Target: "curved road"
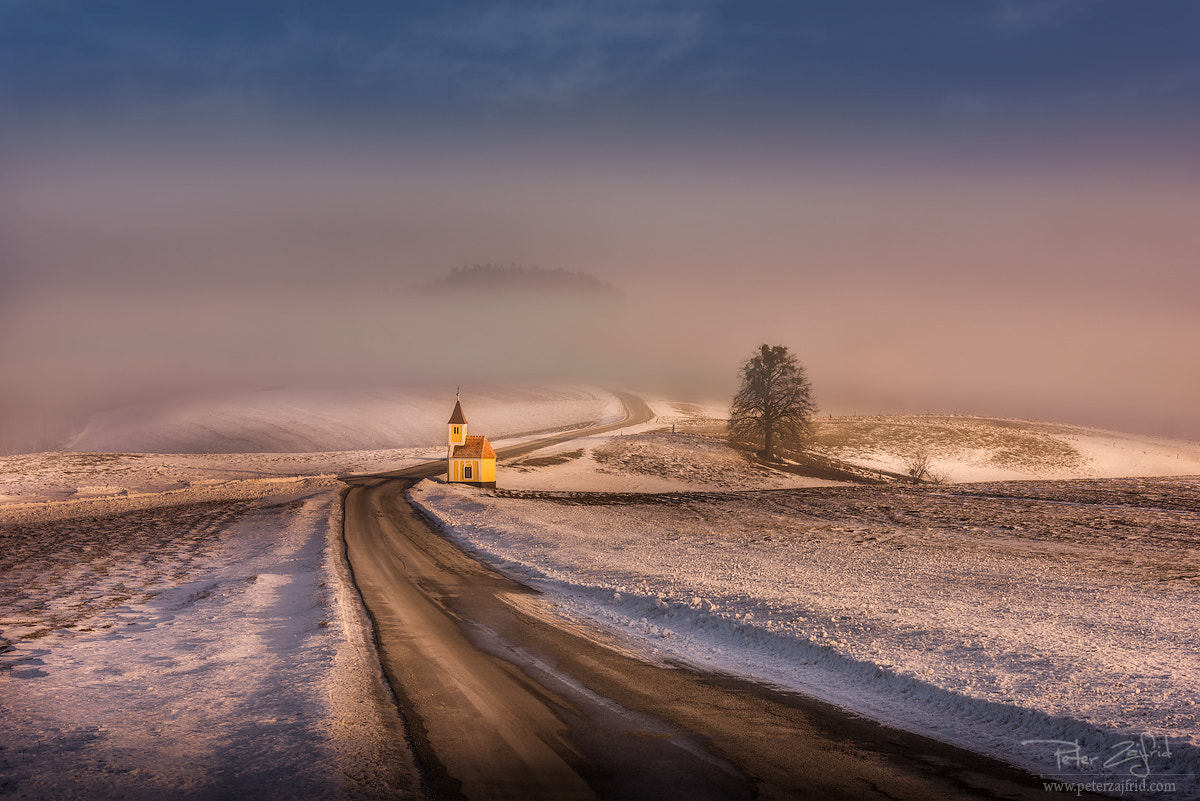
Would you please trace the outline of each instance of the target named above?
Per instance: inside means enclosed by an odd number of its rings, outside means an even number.
[[[344,538],[354,578],[373,621],[382,664],[402,710],[427,796],[440,799],[677,799],[828,798],[863,799],[1046,798],[1040,780],[995,761],[918,736],[883,727],[814,700],[729,677],[644,662],[604,632],[565,622],[536,592],[483,566],[433,531],[405,499],[405,491],[419,478],[444,472],[444,461],[392,473],[346,478]],[[653,415],[639,398],[622,395],[628,417],[621,423],[568,433],[568,437],[586,436],[650,420]],[[515,456],[564,439],[563,435],[498,450],[501,457]]]

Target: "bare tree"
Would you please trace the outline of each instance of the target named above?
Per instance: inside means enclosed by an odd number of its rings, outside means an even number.
[[[927,448],[921,448],[906,460],[905,469],[913,484],[927,483],[938,484],[944,484],[948,482],[948,476],[941,472],[937,472],[933,470],[934,461],[932,453]]]
[[[732,402],[728,427],[731,438],[737,441],[762,446],[761,453],[766,460],[774,460],[776,445],[799,445],[810,430],[810,421],[816,410],[811,388],[804,368],[784,345],[770,346],[763,344],[756,355],[747,360],[742,368],[742,384]]]
[[[920,483],[931,478],[930,473],[930,469],[933,461],[931,453],[925,449],[920,449],[906,461],[906,470],[913,483]]]

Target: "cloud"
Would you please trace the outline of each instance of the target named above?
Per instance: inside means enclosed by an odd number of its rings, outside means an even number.
[[[599,91],[623,91],[663,65],[698,47],[705,37],[708,6],[694,3],[681,6],[660,3],[602,4],[567,3],[544,6],[508,3],[489,7],[466,20],[439,19],[426,26],[428,66],[453,79],[470,94],[500,104],[550,103],[564,105]]]
[[[1005,33],[1023,33],[1057,27],[1078,18],[1085,12],[1087,4],[1078,0],[997,0],[988,21],[994,28]]]
[[[494,4],[469,0],[439,4],[369,3],[353,9],[326,3],[249,5],[217,2],[200,6],[138,2],[85,4],[66,1],[48,8],[30,4],[0,5],[0,106],[15,114],[29,108],[130,112],[162,110],[207,113],[227,107],[233,117],[256,108],[262,111],[352,109],[404,113],[438,108],[562,106],[597,97],[625,97],[706,41],[715,4],[709,1],[509,2]]]

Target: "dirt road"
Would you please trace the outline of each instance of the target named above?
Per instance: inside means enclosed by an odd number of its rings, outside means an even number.
[[[353,575],[374,622],[383,666],[400,703],[428,797],[483,799],[655,799],[845,798],[849,799],[1046,798],[1041,781],[998,762],[921,737],[883,727],[811,699],[771,690],[733,677],[701,673],[685,666],[646,663],[604,632],[567,623],[537,593],[479,564],[429,528],[403,495],[415,478],[393,475],[346,479],[345,540]],[[634,420],[649,412],[632,403]],[[436,466],[412,471],[427,476]]]

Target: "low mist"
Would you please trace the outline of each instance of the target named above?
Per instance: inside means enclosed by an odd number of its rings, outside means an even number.
[[[1194,312],[1200,235],[1190,221],[1200,190],[1166,163],[1081,163],[1040,156],[1013,164],[953,166],[917,152],[877,153],[868,161],[832,147],[806,154],[769,148],[753,155],[717,142],[704,152],[600,142],[545,154],[526,142],[476,151],[423,141],[388,147],[205,148],[125,143],[110,152],[31,147],[7,168],[0,209],[4,247],[0,285],[1,447],[8,452],[54,447],[93,410],[144,401],[283,387],[302,389],[581,382],[694,399],[724,400],[733,393],[740,363],[761,343],[787,344],[808,368],[822,413],[935,412],[1032,417],[1200,439]],[[597,277],[624,293],[621,301],[545,292],[433,298],[421,289],[457,267],[488,262],[567,270]]]

